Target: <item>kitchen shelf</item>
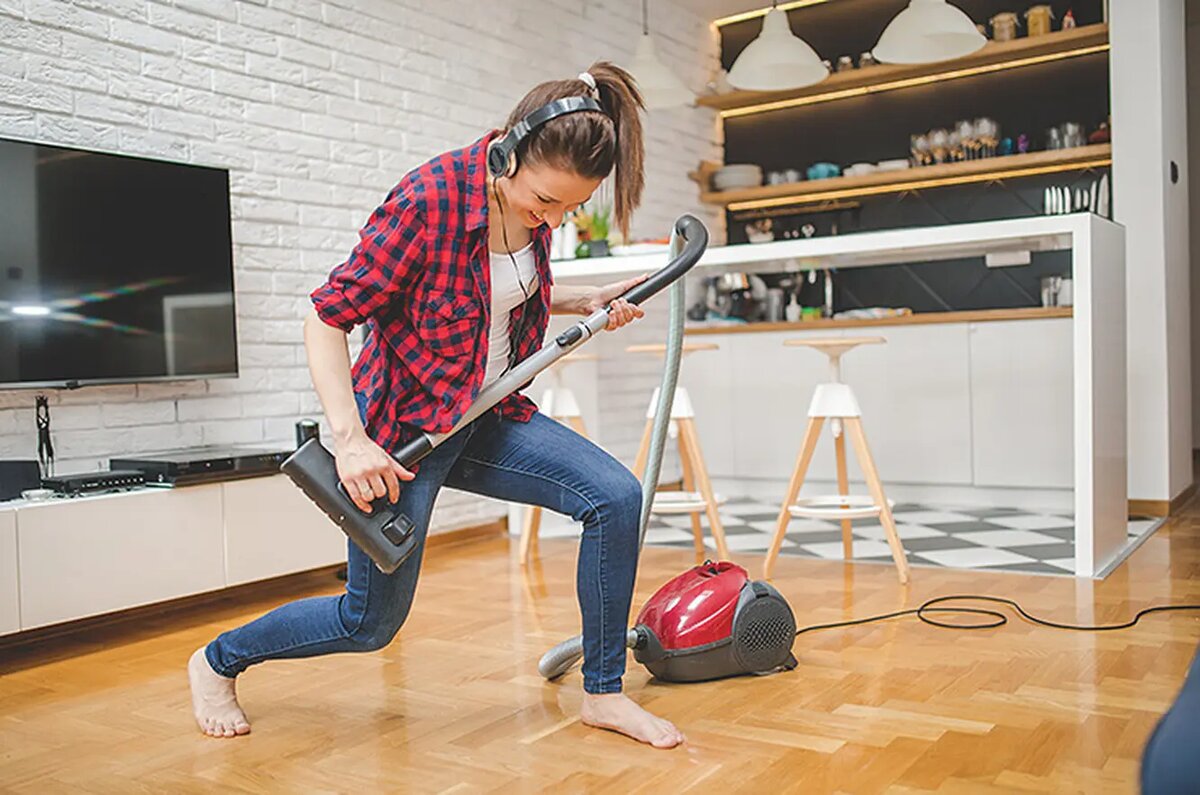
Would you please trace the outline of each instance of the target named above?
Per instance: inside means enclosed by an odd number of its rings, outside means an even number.
[[[719,109],[722,119],[845,99],[953,79],[957,79],[1103,52],[1109,50],[1109,30],[1107,24],[1095,24],[1033,37],[1025,37],[1003,42],[990,41],[980,50],[966,57],[928,64],[904,65],[878,65],[833,73],[819,84],[802,88],[775,92],[737,91],[699,97],[697,105]]]
[[[954,323],[1010,321],[1073,317],[1073,307],[1031,307],[1027,308],[933,312],[917,313],[899,317],[860,319],[829,319],[789,322],[718,323],[711,325],[690,325],[685,328],[685,335],[702,335],[788,331],[803,331],[821,329],[920,325]]]
[[[712,173],[721,165],[705,160],[693,177],[701,184],[701,201],[736,211],[809,204],[1029,176],[1059,172],[1084,170],[1109,166],[1112,161],[1111,144],[1105,143],[1059,150],[1051,150],[920,167],[861,175],[721,191],[708,190]]]

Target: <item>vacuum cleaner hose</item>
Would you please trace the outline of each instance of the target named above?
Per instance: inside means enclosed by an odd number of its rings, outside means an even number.
[[[670,309],[664,366],[656,405],[646,468],[642,482],[642,503],[639,532],[639,553],[643,545],[658,482],[678,377],[682,348],[685,301],[683,280],[678,277],[699,259],[681,255],[699,246],[701,254],[708,243],[708,233],[702,223],[693,216],[685,215],[676,221],[671,237],[670,256],[673,262],[691,262],[672,275],[670,267],[633,289],[649,288],[649,295],[658,291],[666,279],[673,279],[669,293]],[[582,636],[577,635],[557,645],[544,654],[539,663],[539,672],[549,681],[562,675],[583,655]],[[640,637],[635,628],[627,631],[626,646],[635,649]],[[658,284],[650,285],[657,278]]]

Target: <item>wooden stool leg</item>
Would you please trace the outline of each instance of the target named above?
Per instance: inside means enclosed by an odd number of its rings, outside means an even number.
[[[706,556],[703,535],[703,531],[699,512],[689,512],[691,521],[696,559],[696,563],[703,563]],[[684,449],[683,437],[681,433],[680,438],[680,457],[684,490],[691,493],[696,490],[695,476],[690,458]]]
[[[723,528],[719,516],[715,497],[707,473],[694,423],[691,418],[679,418],[677,422],[682,447],[691,458],[691,462],[698,489],[707,504],[707,514],[720,560],[729,560],[729,553]]]
[[[903,547],[900,541],[894,520],[889,506],[859,418],[848,418],[843,421],[845,429],[849,434],[872,497],[881,508],[880,519],[884,528],[901,583],[906,585],[909,580],[909,569]]]
[[[585,438],[589,438],[585,425],[582,418],[583,417],[574,416],[567,419],[567,424],[580,435]]]
[[[653,424],[653,418],[647,421],[647,422],[642,436],[632,472],[640,481],[643,477],[648,460],[649,449],[651,440]]]
[[[536,542],[540,527],[541,513],[542,509],[538,506],[527,506],[521,533],[519,551],[520,562],[522,566],[527,565],[532,556],[536,551]]]
[[[799,492],[817,445],[825,420],[821,417],[810,417],[809,422],[785,496],[777,522],[777,528],[764,562],[764,579],[769,579],[776,559],[782,546],[787,527],[791,518],[789,508]]]
[[[849,491],[845,442],[845,430],[835,436],[835,447],[839,496],[848,496]],[[852,543],[852,524],[850,519],[843,519],[841,523],[844,559],[849,560],[853,558]]]

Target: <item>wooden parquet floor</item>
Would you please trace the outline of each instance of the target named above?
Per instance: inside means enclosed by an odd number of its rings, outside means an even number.
[[[1141,749],[1157,718],[1174,698],[1200,637],[1200,618],[1188,613],[1152,616],[1130,631],[1096,634],[1055,631],[1014,620],[1000,629],[970,632],[936,629],[909,618],[803,635],[795,648],[801,665],[792,673],[683,685],[657,684],[630,658],[627,693],[680,726],[689,742],[674,751],[655,750],[579,723],[580,679],[577,669],[558,684],[541,681],[535,665],[543,651],[579,628],[573,583],[574,543],[543,540],[541,560],[526,579],[515,561],[516,543],[497,538],[430,550],[412,615],[396,641],[381,653],[270,663],[251,669],[240,681],[240,695],[254,727],[251,736],[229,742],[204,738],[192,724],[184,665],[191,651],[220,631],[257,615],[283,595],[147,618],[130,627],[92,630],[81,636],[0,651],[0,790],[16,793],[241,792],[682,792],[689,791],[847,793],[1135,792]],[[774,580],[805,625],[893,611],[941,594],[975,592],[1014,597],[1033,613],[1060,621],[1115,622],[1148,605],[1199,601],[1200,510],[1193,503],[1104,582],[916,567],[909,588],[898,585],[892,566],[780,558]],[[648,549],[643,556],[635,608],[660,584],[692,564],[688,550]],[[328,575],[305,593],[333,593],[341,586]],[[735,560],[758,572],[760,558],[736,554]]]

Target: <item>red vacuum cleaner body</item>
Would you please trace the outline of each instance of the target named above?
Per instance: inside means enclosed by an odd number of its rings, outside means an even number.
[[[645,604],[637,617],[635,659],[647,667],[655,677],[665,681],[680,682],[703,681],[745,674],[762,674],[797,666],[792,651],[797,626],[790,606],[774,587],[762,581],[751,581],[745,569],[733,563],[706,561],[664,584]]]

